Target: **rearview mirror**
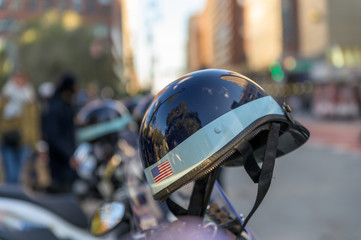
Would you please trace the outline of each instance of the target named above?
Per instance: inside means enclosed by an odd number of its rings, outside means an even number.
[[[124,217],[125,213],[125,206],[123,203],[119,202],[106,202],[96,209],[92,219],[91,221],[90,230],[91,234],[98,236],[105,234],[109,232],[118,226],[122,221]]]

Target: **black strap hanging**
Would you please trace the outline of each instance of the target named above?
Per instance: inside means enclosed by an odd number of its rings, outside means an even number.
[[[170,211],[176,216],[183,216],[187,215],[187,209],[186,209],[182,207],[176,203],[170,198],[169,197],[166,199],[166,203]]]
[[[254,157],[252,145],[247,141],[245,141],[239,146],[237,148],[240,153],[242,153],[244,160],[244,167],[246,171],[253,181],[254,183],[258,183],[261,171],[261,170]]]
[[[249,220],[255,212],[263,200],[270,186],[272,178],[277,150],[280,127],[280,123],[272,123],[268,134],[263,163],[261,169],[254,158],[252,146],[246,141],[236,148],[242,153],[245,160],[244,165],[245,169],[254,182],[258,184],[257,196],[254,205],[242,225],[241,229],[238,234],[239,237],[242,231],[243,231]],[[189,209],[185,209],[180,206],[169,198],[166,201],[169,208],[176,216],[186,215],[203,216],[217,175],[218,171],[213,171],[205,176],[196,180],[190,201]]]
[[[194,216],[198,216],[203,217],[205,213],[216,178],[218,173],[218,169],[215,170],[200,178],[196,180],[193,189],[188,209],[185,209],[169,198],[168,197],[166,201],[167,205],[171,212],[177,216],[189,215]]]
[[[196,180],[193,189],[187,213],[187,215],[196,216],[202,216],[203,208],[202,206],[204,201],[204,197],[206,192],[206,188],[208,180],[209,175],[207,175],[203,177]]]
[[[253,207],[243,223],[242,227],[238,235],[243,231],[249,220],[255,212],[263,200],[270,186],[273,174],[274,167],[277,150],[278,142],[280,127],[280,123],[272,123],[268,135],[267,142],[265,150],[264,160],[261,169],[258,166],[254,158],[253,154],[248,154],[250,153],[249,149],[245,151],[245,166],[247,172],[255,183],[259,182],[258,183],[258,187],[257,196]]]
[[[218,172],[218,168],[216,168],[216,169],[205,176],[201,178],[196,180],[191,197],[188,211],[188,215],[197,216],[203,217],[205,213],[210,197]]]

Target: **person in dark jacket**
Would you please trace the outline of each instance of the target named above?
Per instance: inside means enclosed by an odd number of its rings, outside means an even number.
[[[66,192],[71,191],[71,187],[77,176],[75,170],[74,160],[72,156],[76,146],[74,118],[75,114],[73,100],[76,93],[76,81],[75,77],[69,74],[66,74],[61,77],[54,94],[48,104],[48,108],[44,115],[43,121],[44,139],[48,142],[49,150],[49,165],[52,181],[52,185],[51,190],[58,192]]]

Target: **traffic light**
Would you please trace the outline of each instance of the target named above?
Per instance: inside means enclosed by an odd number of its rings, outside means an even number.
[[[277,82],[281,82],[284,78],[285,76],[284,71],[283,71],[280,63],[276,61],[277,62],[272,62],[269,66],[269,70],[271,74],[273,80]]]

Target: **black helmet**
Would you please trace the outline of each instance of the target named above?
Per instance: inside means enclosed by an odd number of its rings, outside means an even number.
[[[79,112],[76,117],[76,122],[79,127],[78,136],[79,141],[85,141],[89,142],[98,140],[103,137],[109,135],[117,133],[128,126],[128,124],[132,123],[133,119],[127,109],[120,101],[112,100],[93,100],[84,106]]]
[[[220,165],[231,166],[239,166],[244,165],[249,174],[255,182],[263,182],[265,176],[272,177],[274,158],[281,156],[295,149],[307,141],[309,134],[308,130],[295,121],[290,114],[290,109],[286,104],[282,107],[255,82],[244,76],[231,71],[215,69],[207,69],[188,74],[176,80],[163,89],[154,99],[147,111],[140,130],[140,151],[145,173],[155,199],[164,200],[174,191],[192,181],[208,176]],[[268,162],[272,164],[265,164],[264,163],[261,170],[256,162]],[[270,169],[264,169],[265,165]]]
[[[108,152],[108,153],[104,155],[110,156],[113,154],[118,140],[131,129],[134,122],[132,117],[125,106],[120,101],[112,100],[93,100],[84,106],[79,112],[76,117],[76,122],[78,127],[77,136],[78,141],[81,142],[97,143],[103,151]]]

